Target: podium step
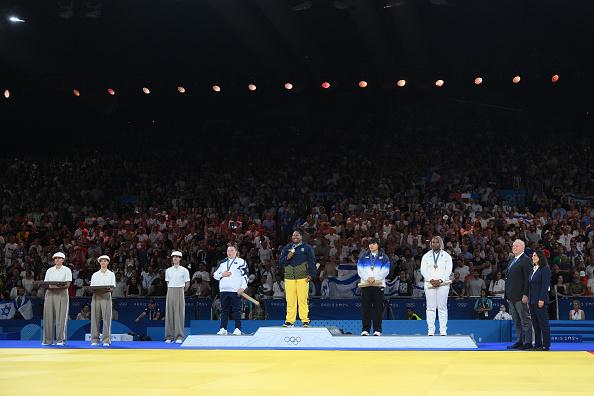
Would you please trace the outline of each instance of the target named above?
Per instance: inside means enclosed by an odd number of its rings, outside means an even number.
[[[425,350],[478,349],[477,345],[471,336],[395,336],[385,335],[380,337],[368,336],[367,337],[348,335],[333,336],[326,328],[297,328],[263,327],[258,329],[254,335],[228,336],[208,335],[192,335],[188,336],[181,347],[205,349],[262,349],[351,350]]]

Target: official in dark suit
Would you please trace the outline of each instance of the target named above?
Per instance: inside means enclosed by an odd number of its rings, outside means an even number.
[[[510,261],[506,270],[505,287],[505,297],[509,303],[509,309],[516,327],[516,342],[512,345],[507,349],[520,349],[527,350],[532,349],[532,323],[528,304],[529,284],[530,277],[532,270],[532,263],[530,258],[524,254],[525,244],[523,241],[518,239],[513,242],[512,247],[512,252],[515,256]]]
[[[538,350],[549,351],[551,342],[549,321],[548,316],[549,292],[551,281],[551,272],[548,264],[547,259],[542,250],[538,250],[532,254],[533,269],[529,284],[529,301],[530,309],[535,335],[535,342],[534,349]]]

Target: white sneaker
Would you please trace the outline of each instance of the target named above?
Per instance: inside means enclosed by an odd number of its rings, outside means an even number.
[[[361,336],[369,336],[369,332],[365,331],[362,331],[361,334]]]
[[[48,346],[52,344],[48,343],[42,342],[41,345],[44,346]]]
[[[110,343],[105,343],[104,341],[103,346],[104,347],[109,347],[110,345]]]
[[[165,343],[170,343],[173,341],[171,339],[167,339],[166,338]]]
[[[441,335],[439,336],[446,336],[448,335],[444,332],[439,334]]]
[[[428,336],[434,336],[434,333],[428,333]]]
[[[381,332],[377,331],[376,330],[373,334],[373,336],[381,336]]]
[[[91,346],[96,346],[99,344],[97,342],[93,342],[92,341]]]
[[[58,342],[57,341],[56,346],[63,346],[66,344],[63,342]]]
[[[215,334],[220,335],[227,335],[228,333],[226,329],[222,328]]]
[[[175,343],[180,344],[184,341],[180,338],[176,340]]]
[[[236,328],[235,329],[233,332],[233,335],[242,335],[242,333],[240,329]]]

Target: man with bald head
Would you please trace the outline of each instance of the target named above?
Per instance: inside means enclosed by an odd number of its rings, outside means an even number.
[[[436,311],[439,317],[440,333],[441,336],[447,336],[447,330],[448,313],[447,304],[450,285],[450,277],[452,273],[452,258],[444,249],[444,244],[441,237],[436,236],[431,239],[431,249],[422,257],[420,270],[425,282],[424,288],[426,299],[426,316],[428,327],[428,336],[434,336],[435,330]]]
[[[513,319],[516,329],[516,342],[512,345],[508,346],[508,349],[518,349],[527,350],[532,349],[532,324],[528,304],[528,295],[530,276],[532,269],[531,259],[524,254],[525,244],[522,240],[516,239],[512,245],[512,252],[514,256],[509,262],[506,270],[505,287],[505,297],[509,303],[509,309]]]

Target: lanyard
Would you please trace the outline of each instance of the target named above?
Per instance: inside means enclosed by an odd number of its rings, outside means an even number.
[[[235,262],[237,258],[236,256],[232,262],[230,262],[230,257],[227,261],[227,270],[229,273],[230,269]]]
[[[432,251],[433,258],[434,264],[434,268],[437,269],[438,267],[437,262],[438,264],[438,260],[440,256],[441,252],[436,255],[438,256],[436,256],[434,251]]]
[[[377,252],[375,256],[375,258],[373,253],[370,253],[370,257],[371,265],[370,269],[373,271],[375,266],[375,262],[379,257],[379,252]]]

